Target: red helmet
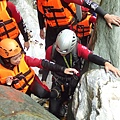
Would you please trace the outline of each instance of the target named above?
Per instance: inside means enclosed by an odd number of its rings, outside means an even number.
[[[81,6],[82,11],[87,12],[89,11],[89,9],[83,6]]]

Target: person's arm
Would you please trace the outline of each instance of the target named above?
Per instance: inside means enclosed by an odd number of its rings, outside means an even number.
[[[92,53],[92,51],[90,51],[87,47],[82,45],[83,44],[78,43],[77,46],[77,51],[78,57],[85,58],[83,59],[88,60],[88,55]]]
[[[78,43],[77,48],[78,57],[81,57],[89,61],[98,65],[100,65],[104,66],[105,64],[105,62],[110,62],[107,60],[103,59],[103,58],[92,53],[92,51],[91,51],[86,47]]]
[[[64,72],[62,73],[73,75],[73,73],[77,74],[78,72],[76,69],[72,68],[66,68],[54,63],[54,62],[49,61],[45,59],[43,59],[33,58],[29,56],[25,56],[24,59],[28,66],[31,67],[35,67],[42,68],[43,70],[43,68],[47,70],[58,72]]]
[[[43,69],[42,76],[41,82],[42,81],[46,81],[47,79],[48,73],[49,75],[49,70]]]
[[[29,37],[27,29],[25,24],[22,18],[21,20],[18,24],[19,29],[21,33],[23,36],[25,42],[24,43],[24,50],[26,48],[28,50],[30,46],[29,41]]]
[[[97,14],[105,19],[109,27],[112,28],[112,24],[119,26],[120,26],[120,17],[118,16],[109,14],[100,7],[97,3],[93,2],[90,0],[63,0],[67,3],[74,3],[88,8],[92,10],[97,13]]]
[[[38,9],[37,7],[37,12],[39,25],[40,29],[43,29],[45,26],[44,18],[42,13],[38,10]]]
[[[85,0],[63,0],[67,3],[74,3],[79,5],[83,5],[83,1]]]
[[[25,23],[24,22],[22,18],[21,20],[18,24],[19,29],[21,33],[23,36],[25,42],[28,42],[29,40],[28,34]]]
[[[82,5],[85,7],[90,8],[88,9],[92,10],[99,15],[104,18],[104,16],[108,13],[102,9],[97,3],[90,0],[84,0]]]
[[[94,16],[91,16],[89,20],[89,23],[91,23],[95,24],[96,23],[96,19],[98,19]]]
[[[67,3],[74,3],[88,8],[92,10],[98,14],[103,17],[106,16],[104,15],[108,13],[104,11],[97,3],[93,2],[90,0],[63,0]]]
[[[12,2],[8,1],[7,4],[7,8],[6,9],[7,11],[11,18],[12,16],[15,20],[17,24],[18,23],[22,20],[22,18],[19,11],[18,11],[16,7]]]
[[[49,70],[60,72],[58,71],[63,72],[64,72],[65,68],[66,67],[62,67],[52,62],[45,59],[43,59],[33,58],[29,56],[25,56],[25,60],[28,66],[31,67],[36,67],[40,68],[44,69],[42,68]]]
[[[94,54],[90,54],[89,53],[88,58],[89,61],[94,63],[98,65],[104,66],[105,69],[107,73],[109,71],[113,72],[116,77],[119,76],[120,78],[120,71],[115,67],[107,60],[106,60],[103,58]]]
[[[44,27],[45,29],[45,24],[43,15],[38,9],[37,7],[38,22],[39,22],[40,34],[41,39],[44,39],[45,38]]]
[[[24,48],[25,46],[28,50],[29,46],[29,41],[28,43],[29,39],[28,34],[25,23],[24,22],[21,16],[19,11],[18,11],[16,7],[12,2],[8,1],[7,4],[7,8],[8,14],[9,14],[11,18],[12,16],[15,20],[18,26],[20,31],[23,36],[25,43],[24,44]]]
[[[53,46],[52,45],[48,47],[46,51],[46,55],[45,58],[50,61],[51,61],[52,52],[52,48]],[[41,81],[43,81],[44,84],[47,79],[48,73],[49,75],[49,70],[47,70],[43,68],[42,78]]]
[[[105,62],[108,62],[108,60],[106,60],[103,58],[99,56],[92,53],[88,55],[88,59],[89,61],[98,65],[105,66]]]
[[[10,16],[13,17],[18,25],[19,29],[21,32],[24,38],[24,39],[26,43],[29,39],[28,38],[28,34],[26,30],[26,25],[24,23],[19,11],[18,11],[16,7],[12,2],[8,1],[7,4],[8,9],[7,9]]]

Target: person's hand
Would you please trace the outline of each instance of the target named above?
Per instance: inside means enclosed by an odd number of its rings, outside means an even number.
[[[106,72],[110,71],[114,73],[116,77],[119,76],[120,78],[120,70],[119,70],[111,64],[109,62],[105,62],[105,68]]]
[[[40,35],[41,39],[45,39],[45,34],[43,29],[40,29]]]
[[[24,43],[24,50],[26,48],[28,50],[30,46],[29,41],[25,42]]]
[[[104,17],[109,27],[112,28],[112,24],[119,26],[120,26],[120,17],[115,15],[110,14],[112,15],[108,14],[106,14]]]
[[[6,79],[6,84],[8,85],[12,85],[13,80],[13,76],[8,76]]]
[[[47,86],[46,81],[43,81],[42,82],[45,86],[46,84]]]
[[[77,69],[72,68],[66,68],[64,71],[65,74],[70,74],[71,75],[80,73],[76,70]]]

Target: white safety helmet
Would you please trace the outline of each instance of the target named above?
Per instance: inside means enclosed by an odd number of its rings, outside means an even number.
[[[67,54],[71,52],[76,45],[77,41],[77,36],[76,35],[72,30],[68,29],[65,29],[63,30],[59,33],[57,37],[56,41],[55,45],[56,43],[56,50],[61,54]]]

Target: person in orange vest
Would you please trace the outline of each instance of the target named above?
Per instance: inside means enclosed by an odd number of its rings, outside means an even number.
[[[82,18],[80,22],[79,22],[75,25],[73,25],[73,30],[76,34],[79,39],[78,42],[80,42],[82,45],[87,46],[90,39],[93,27],[93,25],[94,25],[96,21],[96,17],[92,15],[89,11],[89,9],[82,6],[81,5],[82,14]]]
[[[78,5],[86,7],[95,12],[103,18],[105,19],[110,28],[112,28],[112,24],[114,24],[118,26],[120,26],[120,17],[117,17],[119,16],[109,14],[102,9],[97,3],[93,2],[90,0],[55,0],[57,1],[51,0],[37,0],[37,4],[38,18],[40,29],[40,37],[43,39],[45,39],[45,49],[46,49],[55,42],[57,36],[59,32],[63,30],[63,29],[70,28],[73,23],[74,23],[73,18],[76,18],[74,17],[73,17],[76,13],[75,7],[73,3],[78,4]],[[46,36],[45,34],[44,27],[46,30]],[[46,27],[45,25],[45,21],[47,25]],[[72,13],[70,12],[72,9]],[[75,14],[72,14],[73,13]]]
[[[75,21],[76,13],[76,7],[74,3],[67,4],[63,1],[65,0],[55,0],[57,1],[50,0],[46,1],[42,0],[37,0],[38,16],[40,28],[40,37],[43,39],[45,38],[45,45],[45,49],[46,49],[51,45],[54,43],[58,33],[62,30],[65,29],[69,28]],[[43,35],[45,34],[43,28],[46,27],[46,38],[45,37],[45,36]]]
[[[14,39],[7,38],[0,41],[0,79],[0,84],[3,85],[10,86],[20,91],[29,95],[32,93],[38,97],[43,98],[49,98],[51,93],[47,86],[43,84],[42,83],[31,67],[34,67],[43,68],[59,72],[64,72],[62,73],[73,75],[73,73],[77,74],[78,71],[76,69],[72,68],[68,68],[60,66],[52,62],[48,61],[44,59],[31,58],[30,56],[26,56],[21,50],[21,49],[19,45]]]
[[[45,37],[45,49],[46,49],[51,45],[54,43],[58,33],[62,30],[65,29],[70,28],[70,26],[79,18],[76,15],[76,7],[74,3],[67,4],[63,1],[65,0],[55,0],[57,1],[50,0],[46,1],[48,0],[37,0],[37,6],[38,16],[40,28],[40,36],[43,40]],[[45,35],[44,30],[44,26],[46,30],[46,37],[43,35]],[[42,70],[39,70],[40,75],[42,72]],[[78,7],[80,7],[79,5]]]
[[[90,11],[97,13],[98,15],[105,19],[105,20],[110,28],[112,28],[112,24],[117,25],[115,26],[120,26],[120,17],[116,15],[112,14],[110,14],[105,11],[96,3],[91,0],[64,0],[65,2],[69,4],[69,3],[73,3],[86,7],[90,9]]]
[[[25,47],[28,51],[30,45],[29,44],[29,39],[28,34],[25,23],[24,22],[21,16],[19,11],[17,10],[15,5],[11,2],[7,0],[8,1],[4,0],[1,0],[0,3],[0,40],[2,40],[6,38],[11,38],[16,40],[19,44],[23,51],[24,51],[24,50],[19,39],[20,32],[22,34],[25,42],[24,43],[24,49]]]

